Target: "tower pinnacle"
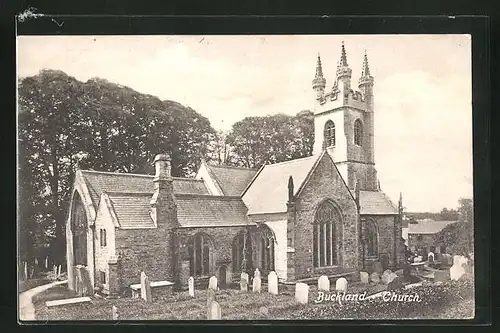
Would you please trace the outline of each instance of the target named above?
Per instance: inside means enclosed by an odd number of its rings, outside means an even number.
[[[317,63],[316,68],[315,77],[312,82],[312,86],[314,91],[315,89],[317,96],[317,98],[321,98],[323,95],[326,84],[326,80],[323,75],[322,65],[319,53],[318,54],[317,59]]]
[[[340,60],[339,67],[348,67],[346,52],[345,48],[344,41],[342,41],[341,52],[341,58]]]
[[[370,71],[368,63],[368,59],[367,54],[365,49],[365,53],[364,56],[362,72],[361,77],[369,77],[370,75]]]

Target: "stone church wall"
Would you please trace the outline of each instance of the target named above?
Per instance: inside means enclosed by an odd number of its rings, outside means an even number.
[[[357,210],[355,202],[337,171],[331,159],[325,154],[296,201],[296,219],[294,225],[295,230],[294,255],[293,263],[288,266],[295,264],[295,279],[325,274],[333,274],[354,271],[358,269]],[[338,267],[315,269],[313,265],[313,225],[315,212],[318,204],[327,198],[339,205],[343,219],[343,226],[337,226],[339,249],[339,263]]]

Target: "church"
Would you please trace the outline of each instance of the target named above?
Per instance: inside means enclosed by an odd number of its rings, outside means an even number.
[[[250,169],[220,165],[214,166],[202,160],[195,178],[171,177],[170,156],[161,153],[154,158],[155,175],[115,173],[84,170],[76,170],[66,226],[68,282],[70,289],[75,289],[77,270],[85,269],[95,290],[110,295],[119,295],[131,285],[139,283],[142,270],[154,281],[167,281],[184,286],[191,275],[199,284],[216,275],[220,284],[239,281],[241,272],[252,274],[257,267],[265,278],[270,271],[275,271],[281,282],[301,281],[325,275],[333,277],[357,275],[360,270],[371,271],[377,262],[384,268],[400,268],[405,259],[401,220],[401,198],[397,208],[380,189],[375,166],[374,145],[374,83],[365,54],[357,91],[351,87],[351,71],[343,42],[333,86],[327,90],[321,60],[318,54],[315,76],[312,82],[314,97],[315,142],[312,156]]]

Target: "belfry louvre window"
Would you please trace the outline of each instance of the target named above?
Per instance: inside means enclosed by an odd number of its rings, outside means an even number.
[[[354,124],[354,143],[359,146],[362,146],[363,129],[361,121],[358,119],[357,119]]]
[[[191,276],[201,277],[202,276],[209,276],[210,274],[212,243],[207,235],[201,234],[196,234],[192,239],[188,247],[189,256],[190,260],[190,272]]]
[[[100,243],[101,247],[105,247],[107,244],[106,233],[106,229],[100,229]]]
[[[337,265],[336,233],[336,225],[339,221],[337,212],[334,206],[326,200],[318,209],[315,216],[313,231],[313,255],[314,267],[325,267]]]
[[[332,120],[328,120],[325,125],[324,132],[324,144],[325,148],[335,146],[335,125]]]

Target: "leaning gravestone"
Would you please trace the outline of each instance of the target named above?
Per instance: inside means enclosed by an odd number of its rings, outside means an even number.
[[[387,285],[387,290],[394,290],[402,288],[403,286],[400,279],[396,274],[392,273],[393,274],[392,279]]]
[[[221,320],[221,311],[220,306],[217,301],[213,301],[210,306],[210,314],[208,319],[211,320]]]
[[[151,302],[152,300],[151,291],[151,287],[148,276],[143,272],[141,272],[141,278],[140,276],[141,282],[141,298],[145,300],[147,302]]]
[[[298,303],[302,304],[306,304],[308,303],[308,299],[309,287],[307,284],[303,283],[296,283],[295,292],[295,299]]]
[[[385,270],[381,277],[382,283],[387,284],[389,283],[388,278],[390,274],[394,274],[391,270],[387,269],[388,270]]]
[[[248,287],[249,277],[247,273],[243,272],[242,274],[241,272],[240,283],[240,287],[241,291],[248,291]]]
[[[336,290],[337,292],[341,292],[343,293],[347,292],[348,281],[344,278],[342,277],[338,279],[337,278],[336,285]]]
[[[361,283],[365,284],[369,283],[369,274],[366,272],[361,271],[360,274],[360,279]]]
[[[378,273],[377,272],[373,272],[370,277],[370,280],[374,283],[378,284],[380,282],[380,278]]]
[[[195,296],[194,293],[194,279],[193,277],[189,277],[188,282],[188,290],[189,296],[193,297]]]
[[[318,291],[325,291],[329,292],[330,290],[330,282],[327,276],[323,275],[318,278]]]
[[[217,289],[217,278],[215,276],[211,276],[213,277],[210,277],[209,281],[209,285],[208,287],[209,289],[213,289],[215,292]]]
[[[277,295],[278,293],[278,279],[277,274],[273,271],[271,271],[268,275],[268,292],[271,294]]]
[[[261,291],[261,281],[260,277],[254,277],[253,282],[252,291],[255,292],[260,293]]]

